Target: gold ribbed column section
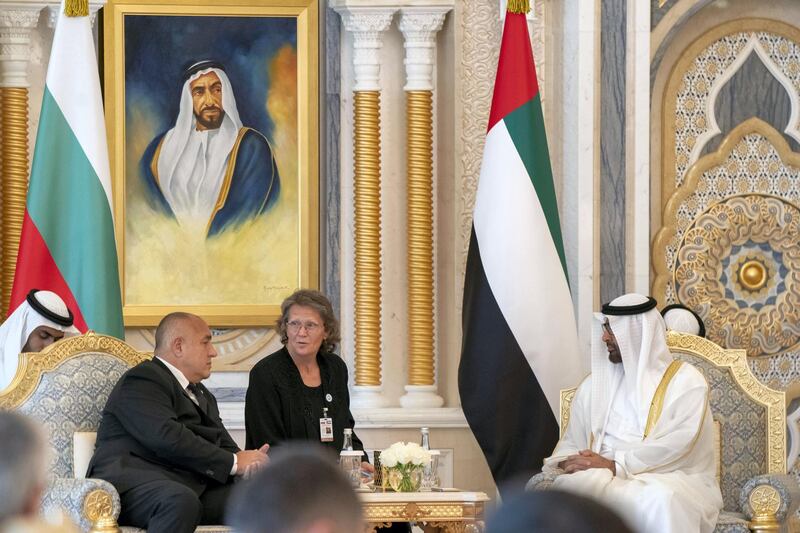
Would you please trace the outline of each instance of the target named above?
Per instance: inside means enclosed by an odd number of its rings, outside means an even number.
[[[381,299],[380,184],[381,178],[380,155],[380,93],[376,91],[354,91],[354,149],[355,273],[355,385],[381,385],[380,337],[381,333]]]
[[[2,316],[6,316],[10,300],[25,208],[29,159],[28,140],[28,88],[1,88],[0,107],[2,126],[2,282],[0,309]]]
[[[433,209],[432,186],[433,169],[432,160],[432,92],[424,90],[406,90],[407,104],[407,154],[408,226],[408,305],[409,327],[408,381],[410,385],[434,385],[434,324],[433,273]]]

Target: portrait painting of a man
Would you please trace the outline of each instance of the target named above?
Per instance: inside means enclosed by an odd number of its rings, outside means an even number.
[[[213,60],[200,60],[184,68],[179,113],[173,127],[155,138],[147,148],[141,161],[142,171],[152,204],[177,220],[182,227],[204,232],[211,238],[227,228],[264,213],[278,198],[280,186],[279,175],[269,142],[263,134],[254,129],[243,126],[236,107],[234,92],[222,64]]]
[[[123,123],[119,143],[124,179],[118,189],[122,195],[121,263],[123,287],[123,314],[129,309],[153,309],[158,306],[224,306],[248,309],[271,304],[277,310],[282,299],[298,286],[304,286],[316,266],[306,263],[308,242],[315,247],[316,233],[308,234],[310,204],[304,195],[317,187],[315,167],[301,163],[300,139],[316,138],[316,117],[312,125],[306,118],[316,115],[307,111],[308,102],[316,100],[316,77],[312,86],[299,74],[316,50],[310,46],[308,24],[284,14],[261,16],[270,6],[253,8],[252,14],[214,14],[210,9],[224,11],[225,7],[206,8],[195,16],[191,6],[175,5],[186,15],[127,12],[110,29],[108,38],[121,27],[122,90],[115,93],[122,98]],[[138,4],[124,10],[149,9]],[[319,208],[314,195],[313,210]]]

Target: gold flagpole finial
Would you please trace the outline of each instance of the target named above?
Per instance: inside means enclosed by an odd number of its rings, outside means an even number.
[[[73,17],[80,17],[89,15],[89,7],[88,0],[65,0],[65,8],[64,12],[66,16]]]
[[[530,10],[530,0],[508,0],[507,7],[507,11],[510,13],[523,14],[527,14]]]

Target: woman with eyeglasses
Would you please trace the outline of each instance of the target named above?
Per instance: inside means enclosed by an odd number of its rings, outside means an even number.
[[[345,362],[333,352],[340,340],[339,324],[329,300],[320,291],[300,289],[283,301],[277,327],[284,347],[258,362],[250,372],[245,409],[246,441],[249,446],[254,443],[276,445],[293,440],[309,440],[317,442],[337,453],[343,448],[344,430],[353,428],[354,420],[350,411],[348,387],[348,372]],[[353,432],[352,445],[354,450],[363,450],[363,444]],[[364,454],[363,470],[373,471]]]

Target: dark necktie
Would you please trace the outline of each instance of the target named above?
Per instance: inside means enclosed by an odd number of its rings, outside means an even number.
[[[197,400],[198,405],[203,412],[206,413],[208,412],[208,401],[198,384],[190,383],[187,387],[188,390],[192,392]]]

